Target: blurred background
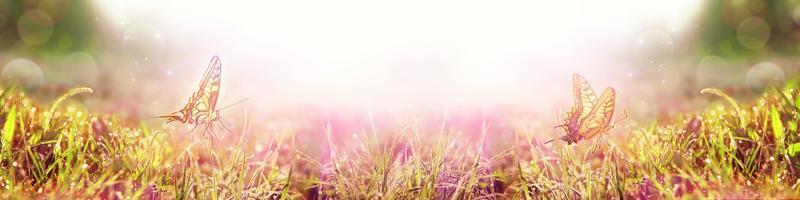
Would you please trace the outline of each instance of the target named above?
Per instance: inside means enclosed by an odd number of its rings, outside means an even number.
[[[780,84],[798,71],[800,47],[800,2],[793,0],[758,1],[736,0],[713,0],[509,1],[495,2],[471,1],[338,1],[334,2],[282,1],[85,0],[0,0],[0,77],[6,82],[18,82],[36,98],[47,101],[70,87],[81,85],[94,88],[97,93],[85,99],[88,109],[152,123],[163,123],[148,117],[179,110],[194,91],[211,57],[219,54],[223,64],[221,107],[243,99],[247,101],[222,112],[232,122],[241,119],[243,109],[258,119],[273,121],[304,119],[317,130],[322,122],[329,122],[342,132],[360,130],[370,112],[379,127],[397,125],[402,118],[439,118],[448,112],[452,124],[475,131],[483,120],[495,122],[498,129],[508,131],[512,120],[528,120],[537,126],[550,127],[560,121],[556,118],[571,106],[571,73],[581,73],[599,94],[606,87],[616,87],[619,108],[632,114],[634,120],[660,120],[679,113],[703,108],[713,98],[698,93],[704,87],[718,87],[741,100],[750,99],[773,84]]]

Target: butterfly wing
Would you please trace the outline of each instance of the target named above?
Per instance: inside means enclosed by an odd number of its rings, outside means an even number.
[[[567,118],[565,119],[565,123],[561,125],[565,127],[574,124],[578,123],[581,119],[586,117],[592,108],[596,100],[596,96],[588,83],[583,77],[576,73],[577,74],[573,74],[573,96],[574,104],[567,114]]]
[[[189,101],[180,112],[190,120],[198,120],[206,118],[216,110],[216,105],[218,98],[221,74],[221,63],[218,57],[214,56],[208,66],[201,80],[197,91],[193,93]],[[201,123],[201,121],[195,121],[195,123]]]
[[[561,127],[566,128],[568,133],[571,132],[576,132],[573,130],[568,130],[577,128],[580,121],[588,116],[595,103],[597,97],[589,84],[583,77],[576,73],[572,76],[573,82],[573,98],[574,104],[570,110],[568,111],[567,116],[564,120],[564,123],[556,127]]]
[[[584,137],[581,138],[588,139],[602,133],[609,131],[615,107],[615,89],[608,87],[610,88],[605,89],[600,98],[595,105],[591,110],[587,116],[581,120],[581,125],[579,129],[579,133]]]
[[[591,111],[594,106],[595,102],[597,101],[597,97],[590,85],[583,77],[578,74],[573,74],[573,87],[575,106],[574,110],[578,113],[581,113],[577,117],[579,119],[583,119],[590,115]]]
[[[220,88],[221,76],[221,64],[220,60],[218,56],[214,56],[210,62],[206,71],[203,76],[198,89],[195,96],[197,104],[198,105],[196,109],[202,112],[212,112],[216,110],[216,105],[218,100],[218,96]]]
[[[211,62],[203,74],[203,78],[200,82],[200,85],[197,91],[193,93],[188,102],[184,105],[182,109],[174,113],[169,115],[159,116],[159,117],[168,119],[167,123],[174,121],[179,121],[183,123],[193,123],[192,119],[194,119],[203,111],[207,110],[209,106],[204,99],[208,99],[208,92],[206,88],[208,88],[208,84],[213,77],[214,69],[214,63],[219,63],[219,58],[215,55],[211,60]]]
[[[218,56],[214,56],[205,71],[203,77],[200,82],[198,90],[192,94],[187,103],[181,110],[170,115],[160,116],[159,117],[167,119],[167,123],[174,121],[179,121],[183,123],[194,124],[196,128],[199,124],[206,124],[206,131],[210,130],[213,138],[213,130],[212,125],[214,121],[218,119],[216,107],[220,88],[221,76],[221,63]]]

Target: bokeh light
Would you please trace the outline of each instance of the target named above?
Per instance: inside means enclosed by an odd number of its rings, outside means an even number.
[[[752,65],[770,59],[763,51],[784,53],[793,40],[792,29],[769,15],[774,6],[770,3],[735,1],[728,2],[662,1],[627,1],[625,6],[600,2],[565,1],[549,4],[534,2],[509,2],[498,4],[451,1],[432,3],[417,1],[398,3],[347,1],[313,7],[297,2],[220,3],[205,1],[188,3],[181,1],[98,1],[83,5],[79,2],[66,3],[53,0],[41,0],[16,7],[23,13],[49,19],[52,28],[50,37],[28,36],[38,41],[16,41],[20,26],[14,23],[28,17],[9,15],[8,28],[0,31],[0,45],[9,49],[8,58],[22,58],[37,61],[45,74],[43,84],[51,88],[79,85],[90,85],[113,94],[112,98],[125,99],[134,96],[163,106],[149,109],[155,111],[178,106],[190,95],[210,55],[221,55],[224,66],[221,104],[248,97],[255,113],[292,106],[353,107],[369,104],[376,110],[422,107],[435,108],[446,106],[484,107],[515,105],[553,116],[569,104],[569,73],[581,73],[591,80],[596,90],[614,86],[619,92],[621,106],[662,99],[660,109],[644,108],[657,115],[667,107],[692,108],[669,102],[665,99],[691,98],[698,88],[711,87],[750,92],[746,77]],[[792,73],[793,64],[772,59],[787,74]],[[797,19],[793,5],[783,20],[792,23]],[[638,94],[658,90],[658,94]],[[6,36],[10,29],[14,37]]]
[[[737,37],[740,43],[747,48],[756,49],[762,48],[766,44],[769,39],[770,35],[770,28],[768,24],[762,19],[757,17],[752,17],[741,21],[737,29]]]
[[[779,66],[774,63],[770,62],[761,62],[751,67],[747,73],[745,82],[748,87],[752,90],[758,92],[763,91],[766,87],[771,86],[778,86],[785,81],[785,76],[783,70]]]
[[[723,58],[718,56],[709,55],[702,58],[697,64],[696,72],[695,72],[697,79],[697,83],[700,88],[711,87],[721,87],[735,84],[741,80],[738,78],[741,70],[738,70]]]
[[[31,10],[25,12],[19,19],[17,25],[17,29],[19,34],[23,41],[31,45],[36,45],[41,44],[49,40],[53,33],[53,27],[54,23],[50,16],[46,13],[40,10]]]
[[[42,86],[44,82],[44,76],[42,71],[39,66],[31,60],[23,59],[15,59],[10,62],[4,66],[0,75],[3,81],[7,83],[14,83],[18,84],[28,90],[35,90]]]
[[[76,84],[86,86],[92,86],[94,85],[98,75],[98,67],[96,62],[93,56],[87,52],[77,51],[78,52],[73,52],[66,56],[63,60],[62,65],[60,70],[62,74],[59,75],[59,77],[63,78],[65,83]]]

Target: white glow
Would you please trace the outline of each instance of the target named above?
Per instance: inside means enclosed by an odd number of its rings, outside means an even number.
[[[145,22],[159,27],[168,45],[167,54],[173,56],[171,63],[185,68],[180,72],[194,72],[187,80],[195,80],[210,55],[220,54],[226,69],[227,91],[251,98],[275,101],[333,101],[346,102],[359,101],[406,102],[455,101],[478,102],[525,101],[548,92],[560,91],[569,86],[569,74],[576,72],[591,74],[587,78],[600,81],[600,85],[615,84],[612,78],[625,76],[630,72],[614,70],[630,62],[618,58],[628,56],[639,33],[652,29],[676,33],[692,27],[690,23],[702,1],[688,0],[542,1],[231,1],[128,0],[95,0],[108,17],[106,21],[122,30],[129,24]]]

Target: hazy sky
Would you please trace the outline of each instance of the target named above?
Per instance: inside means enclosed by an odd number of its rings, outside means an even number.
[[[543,104],[559,103],[567,99],[571,72],[581,72],[599,91],[608,86],[620,87],[631,75],[630,66],[638,48],[649,48],[651,35],[657,35],[661,46],[671,43],[689,30],[702,1],[687,0],[671,1],[656,0],[604,1],[365,1],[248,1],[96,0],[97,4],[104,16],[100,21],[123,38],[127,38],[153,49],[148,55],[161,61],[150,68],[173,78],[166,81],[181,98],[188,96],[212,55],[220,55],[223,63],[223,93],[227,93],[229,103],[241,98],[280,105],[284,103],[347,104],[395,105],[400,104],[516,104],[520,103]]]

